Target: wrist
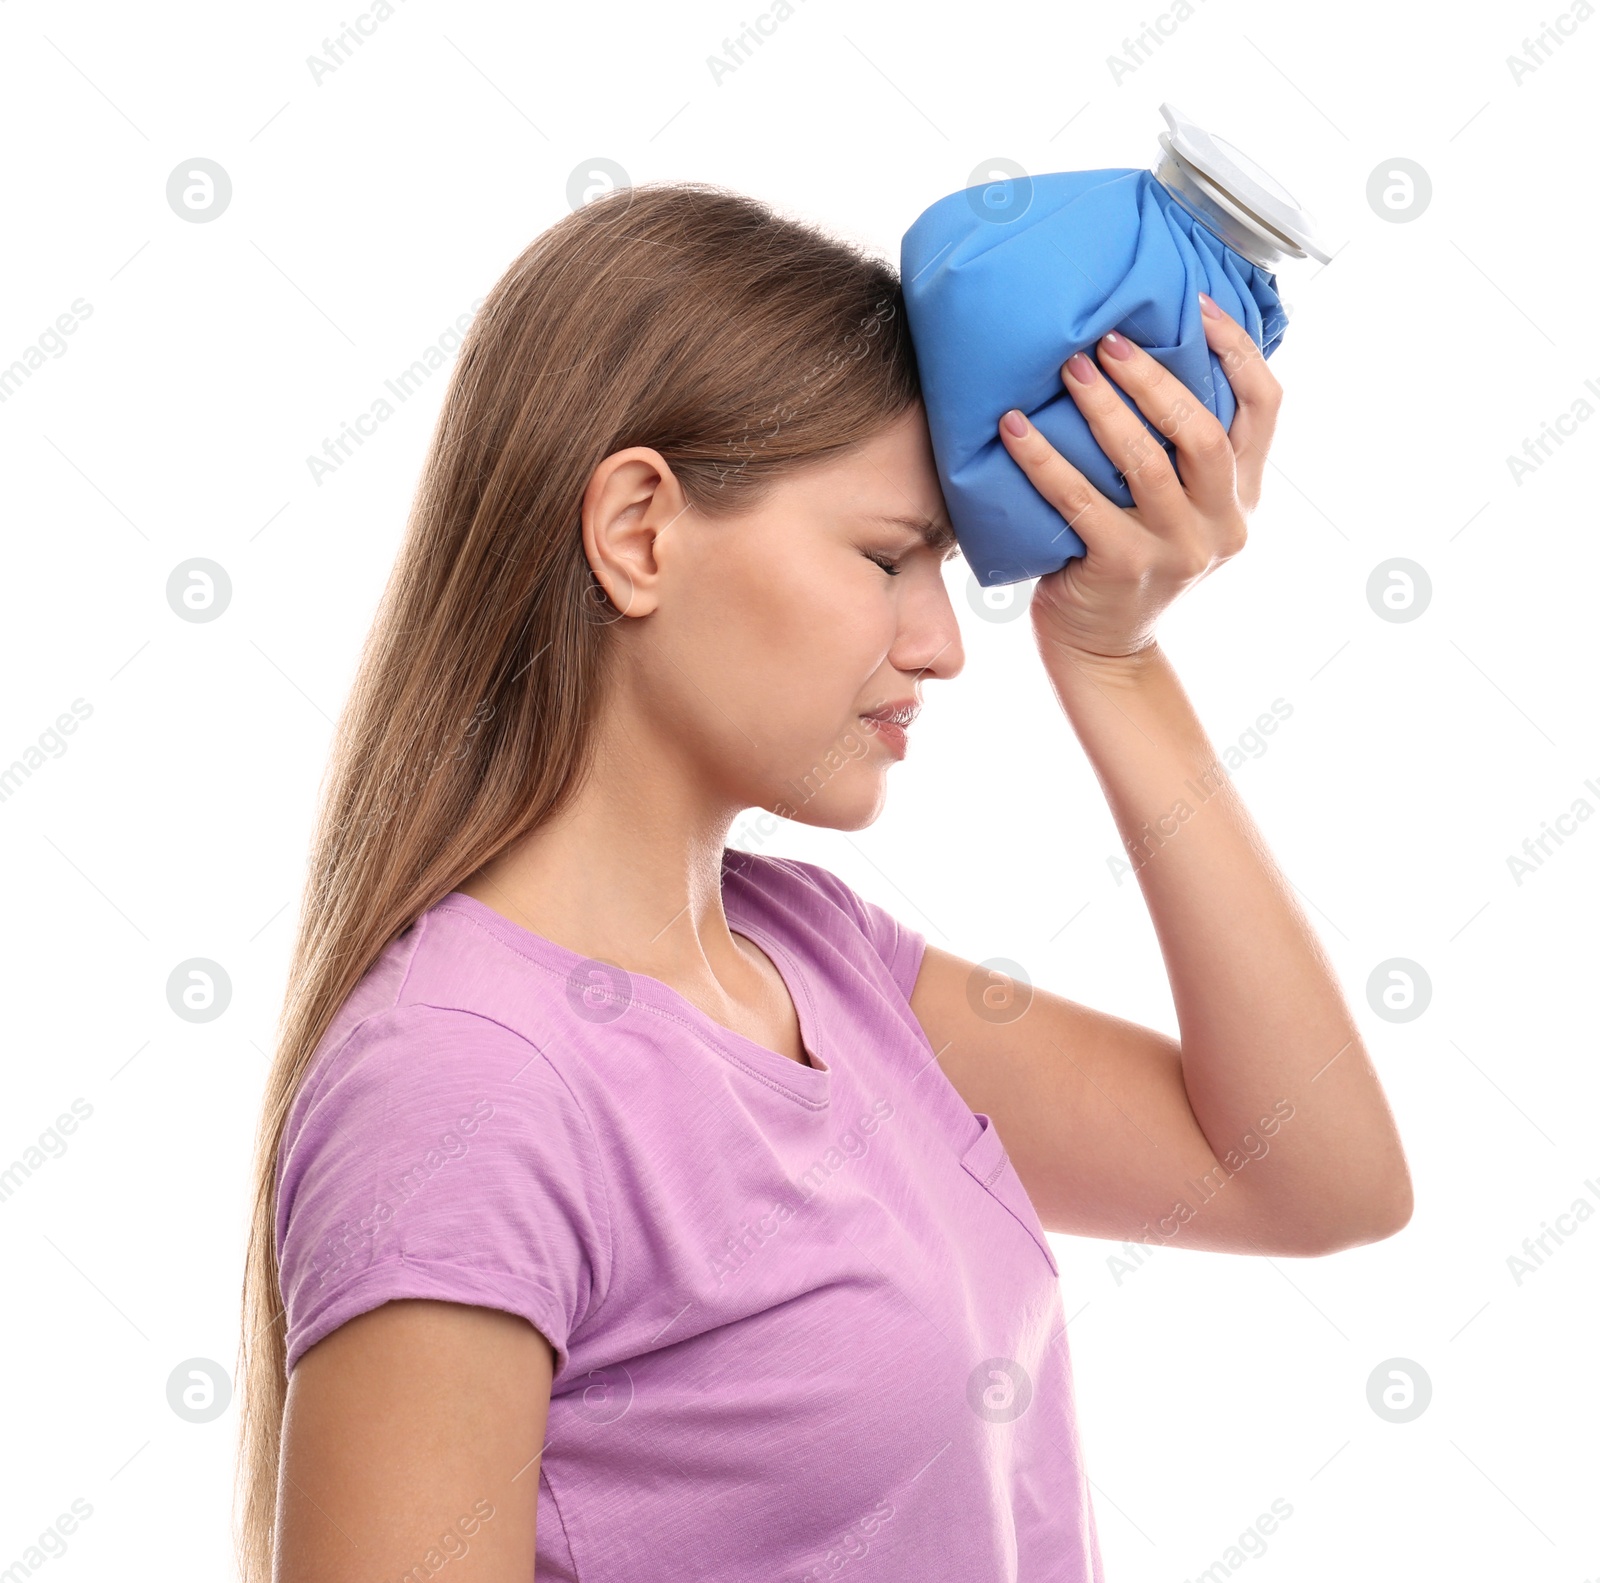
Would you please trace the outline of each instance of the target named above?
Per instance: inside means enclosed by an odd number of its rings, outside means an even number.
[[[1041,656],[1052,676],[1060,684],[1081,682],[1101,688],[1137,688],[1166,667],[1166,656],[1153,636],[1139,647],[1125,652],[1106,653],[1083,648],[1065,641],[1038,634]]]

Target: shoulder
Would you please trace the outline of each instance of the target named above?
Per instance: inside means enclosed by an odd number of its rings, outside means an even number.
[[[556,1096],[565,1085],[533,1039],[482,1012],[462,1007],[412,1001],[376,1010],[342,1033],[324,1040],[291,1109],[285,1136],[289,1139],[317,1113],[335,1110],[348,1119],[395,1116],[419,1107],[434,1109],[480,1091]]]
[[[909,996],[923,953],[925,937],[886,908],[864,897],[825,866],[801,860],[729,849],[724,853],[724,868],[732,892],[741,899],[753,895],[810,925],[841,950],[853,941],[864,942],[903,995]]]
[[[472,1010],[411,1003],[372,1014],[317,1058],[289,1109],[278,1153],[278,1221],[284,1233],[298,1210],[336,1203],[342,1210],[383,1177],[408,1183],[441,1176],[457,1191],[478,1194],[512,1192],[535,1177],[563,1181],[574,1196],[590,1203],[601,1226],[608,1220],[605,1172],[589,1116],[564,1076],[532,1040]]]
[[[471,1010],[412,1003],[373,1012],[319,1055],[291,1106],[280,1144],[275,1218],[284,1298],[290,1315],[291,1363],[320,1335],[365,1308],[402,1296],[486,1303],[526,1315],[563,1353],[568,1332],[609,1285],[613,1212],[608,1176],[584,1107],[540,1048],[514,1030]]]
[[[808,895],[849,911],[854,918],[859,916],[854,907],[855,893],[839,878],[823,866],[791,857],[785,857],[726,847],[723,859],[724,870],[731,880],[791,899]]]

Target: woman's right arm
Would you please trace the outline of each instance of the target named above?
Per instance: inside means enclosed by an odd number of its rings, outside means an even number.
[[[409,1299],[387,1303],[344,1324],[305,1352],[290,1377],[284,1423],[275,1543],[274,1583],[346,1583],[352,1578],[426,1577],[449,1559],[452,1583],[526,1583],[534,1574],[537,1499],[554,1364],[552,1346],[526,1320],[492,1308]]]

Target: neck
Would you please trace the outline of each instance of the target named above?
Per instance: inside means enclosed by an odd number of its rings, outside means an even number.
[[[604,959],[681,987],[738,979],[745,957],[733,939],[721,902],[721,865],[727,834],[738,809],[711,795],[680,748],[644,722],[632,720],[602,730],[590,775],[565,810],[496,857],[457,887],[525,928],[586,957]]]

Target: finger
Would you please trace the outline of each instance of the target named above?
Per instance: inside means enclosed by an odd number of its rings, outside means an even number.
[[[1281,403],[1282,389],[1249,331],[1201,293],[1202,321],[1209,347],[1218,357],[1236,399],[1237,410],[1228,434],[1237,460],[1239,497],[1251,502],[1259,497],[1263,474]]]
[[[1141,412],[1178,453],[1178,473],[1191,499],[1204,510],[1215,513],[1224,509],[1234,500],[1235,456],[1227,430],[1201,400],[1150,354],[1114,331],[1102,339],[1098,348],[1101,366],[1133,399]]]
[[[1138,527],[1119,507],[1105,497],[1078,469],[1065,459],[1024,415],[1014,408],[1001,419],[998,428],[1003,445],[1046,501],[1052,505],[1091,550],[1109,552],[1137,537]],[[1020,425],[1022,433],[1015,432],[1012,425]]]
[[[1065,362],[1062,379],[1097,442],[1121,473],[1139,509],[1153,529],[1162,530],[1174,523],[1179,509],[1189,510],[1183,484],[1173,469],[1169,454],[1084,352],[1078,352]]]

